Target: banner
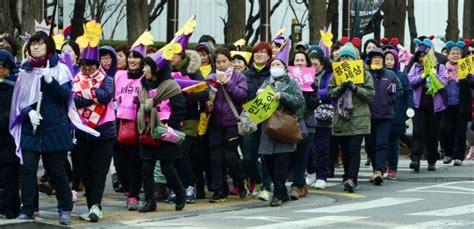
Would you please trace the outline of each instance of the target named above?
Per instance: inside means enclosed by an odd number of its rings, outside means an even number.
[[[340,85],[342,83],[347,81],[351,81],[355,84],[363,84],[364,82],[364,70],[363,61],[361,60],[355,60],[353,61],[347,61],[335,62],[332,64],[334,76],[335,77],[336,85]]]
[[[458,78],[459,80],[466,79],[467,75],[469,75],[472,71],[472,64],[471,59],[470,57],[466,57],[458,60]]]
[[[256,98],[243,105],[244,110],[248,113],[251,120],[257,124],[261,123],[270,117],[274,111],[278,108],[279,104],[279,100],[274,100],[273,98],[275,93],[273,91],[270,86],[267,86],[262,92],[258,94]]]
[[[351,23],[354,37],[361,37],[366,34],[372,33],[373,31],[375,22],[371,19],[377,18],[374,17],[377,13],[380,14],[380,8],[384,1],[385,0],[350,0],[350,11]]]
[[[314,91],[312,87],[313,86],[311,86],[315,79],[315,69],[312,67],[297,67],[289,66],[288,69],[288,73],[290,77],[294,79],[299,83],[300,87],[303,92],[312,92]]]

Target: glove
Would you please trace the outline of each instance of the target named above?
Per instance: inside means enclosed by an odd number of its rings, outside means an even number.
[[[408,108],[406,111],[406,114],[408,118],[413,118],[415,114],[414,110],[412,108]]]
[[[318,91],[318,83],[316,79],[311,85],[311,86],[314,91]]]
[[[28,115],[30,119],[30,122],[33,124],[31,125],[37,126],[39,125],[41,120],[43,119],[41,115],[36,111],[34,110],[32,110],[28,112]]]
[[[340,86],[341,91],[345,91],[348,87],[348,82],[343,82]]]
[[[347,83],[347,89],[349,89],[354,92],[357,92],[357,86],[354,85],[352,81],[345,82]]]
[[[41,72],[44,79],[46,83],[50,84],[52,82],[53,78],[51,71],[49,67],[49,59],[47,62],[46,68],[42,69],[42,72]]]

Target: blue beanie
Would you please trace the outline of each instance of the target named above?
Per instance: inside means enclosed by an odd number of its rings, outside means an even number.
[[[339,49],[339,58],[341,58],[343,56],[348,56],[354,59],[354,60],[357,59],[357,55],[355,51],[355,48],[351,43],[347,42],[346,44]]]
[[[314,52],[316,52],[323,56],[324,54],[322,48],[318,45],[311,45],[309,49],[309,53]]]
[[[10,69],[11,70],[15,69],[16,65],[15,64],[15,60],[11,53],[8,51],[4,49],[0,49],[0,64],[4,65]]]

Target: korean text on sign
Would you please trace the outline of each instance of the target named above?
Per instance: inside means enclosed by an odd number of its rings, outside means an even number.
[[[355,60],[353,61],[348,61],[334,62],[332,66],[333,66],[333,70],[336,83],[336,85],[340,85],[342,83],[347,81],[351,81],[355,84],[363,84],[364,82],[364,69],[362,60]]]
[[[259,94],[258,94],[256,98],[243,105],[244,110],[248,113],[251,120],[258,124],[264,121],[269,118],[272,114],[279,106],[279,101],[273,99],[275,93],[273,91],[270,86],[268,86]]]
[[[310,92],[314,91],[311,86],[315,79],[315,69],[311,67],[295,67],[291,66],[289,67],[288,68],[288,72],[289,76],[297,81],[300,86],[301,90],[304,92]]]
[[[472,71],[472,67],[471,58],[468,57],[466,58],[459,59],[458,64],[458,78],[459,80],[466,79],[467,75]]]

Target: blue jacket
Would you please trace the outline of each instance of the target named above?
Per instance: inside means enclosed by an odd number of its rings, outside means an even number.
[[[392,123],[391,130],[391,134],[404,134],[406,130],[405,122],[408,118],[406,115],[406,110],[409,108],[415,108],[413,97],[413,92],[411,84],[407,76],[404,72],[396,72],[397,76],[402,84],[403,91],[403,95],[396,100],[394,107],[394,119]]]
[[[403,93],[403,89],[401,84],[398,78],[394,72],[390,70],[384,68],[380,70],[370,70],[374,83],[375,95],[373,99],[369,104],[370,109],[371,113],[371,119],[394,119],[394,104],[397,98],[401,97]],[[392,88],[393,90],[389,89]]]
[[[11,103],[14,86],[13,88],[13,81],[8,82],[2,81],[0,84],[0,165],[3,163],[18,163],[18,159],[15,154],[15,148],[16,146],[14,140],[9,131],[9,122]]]

